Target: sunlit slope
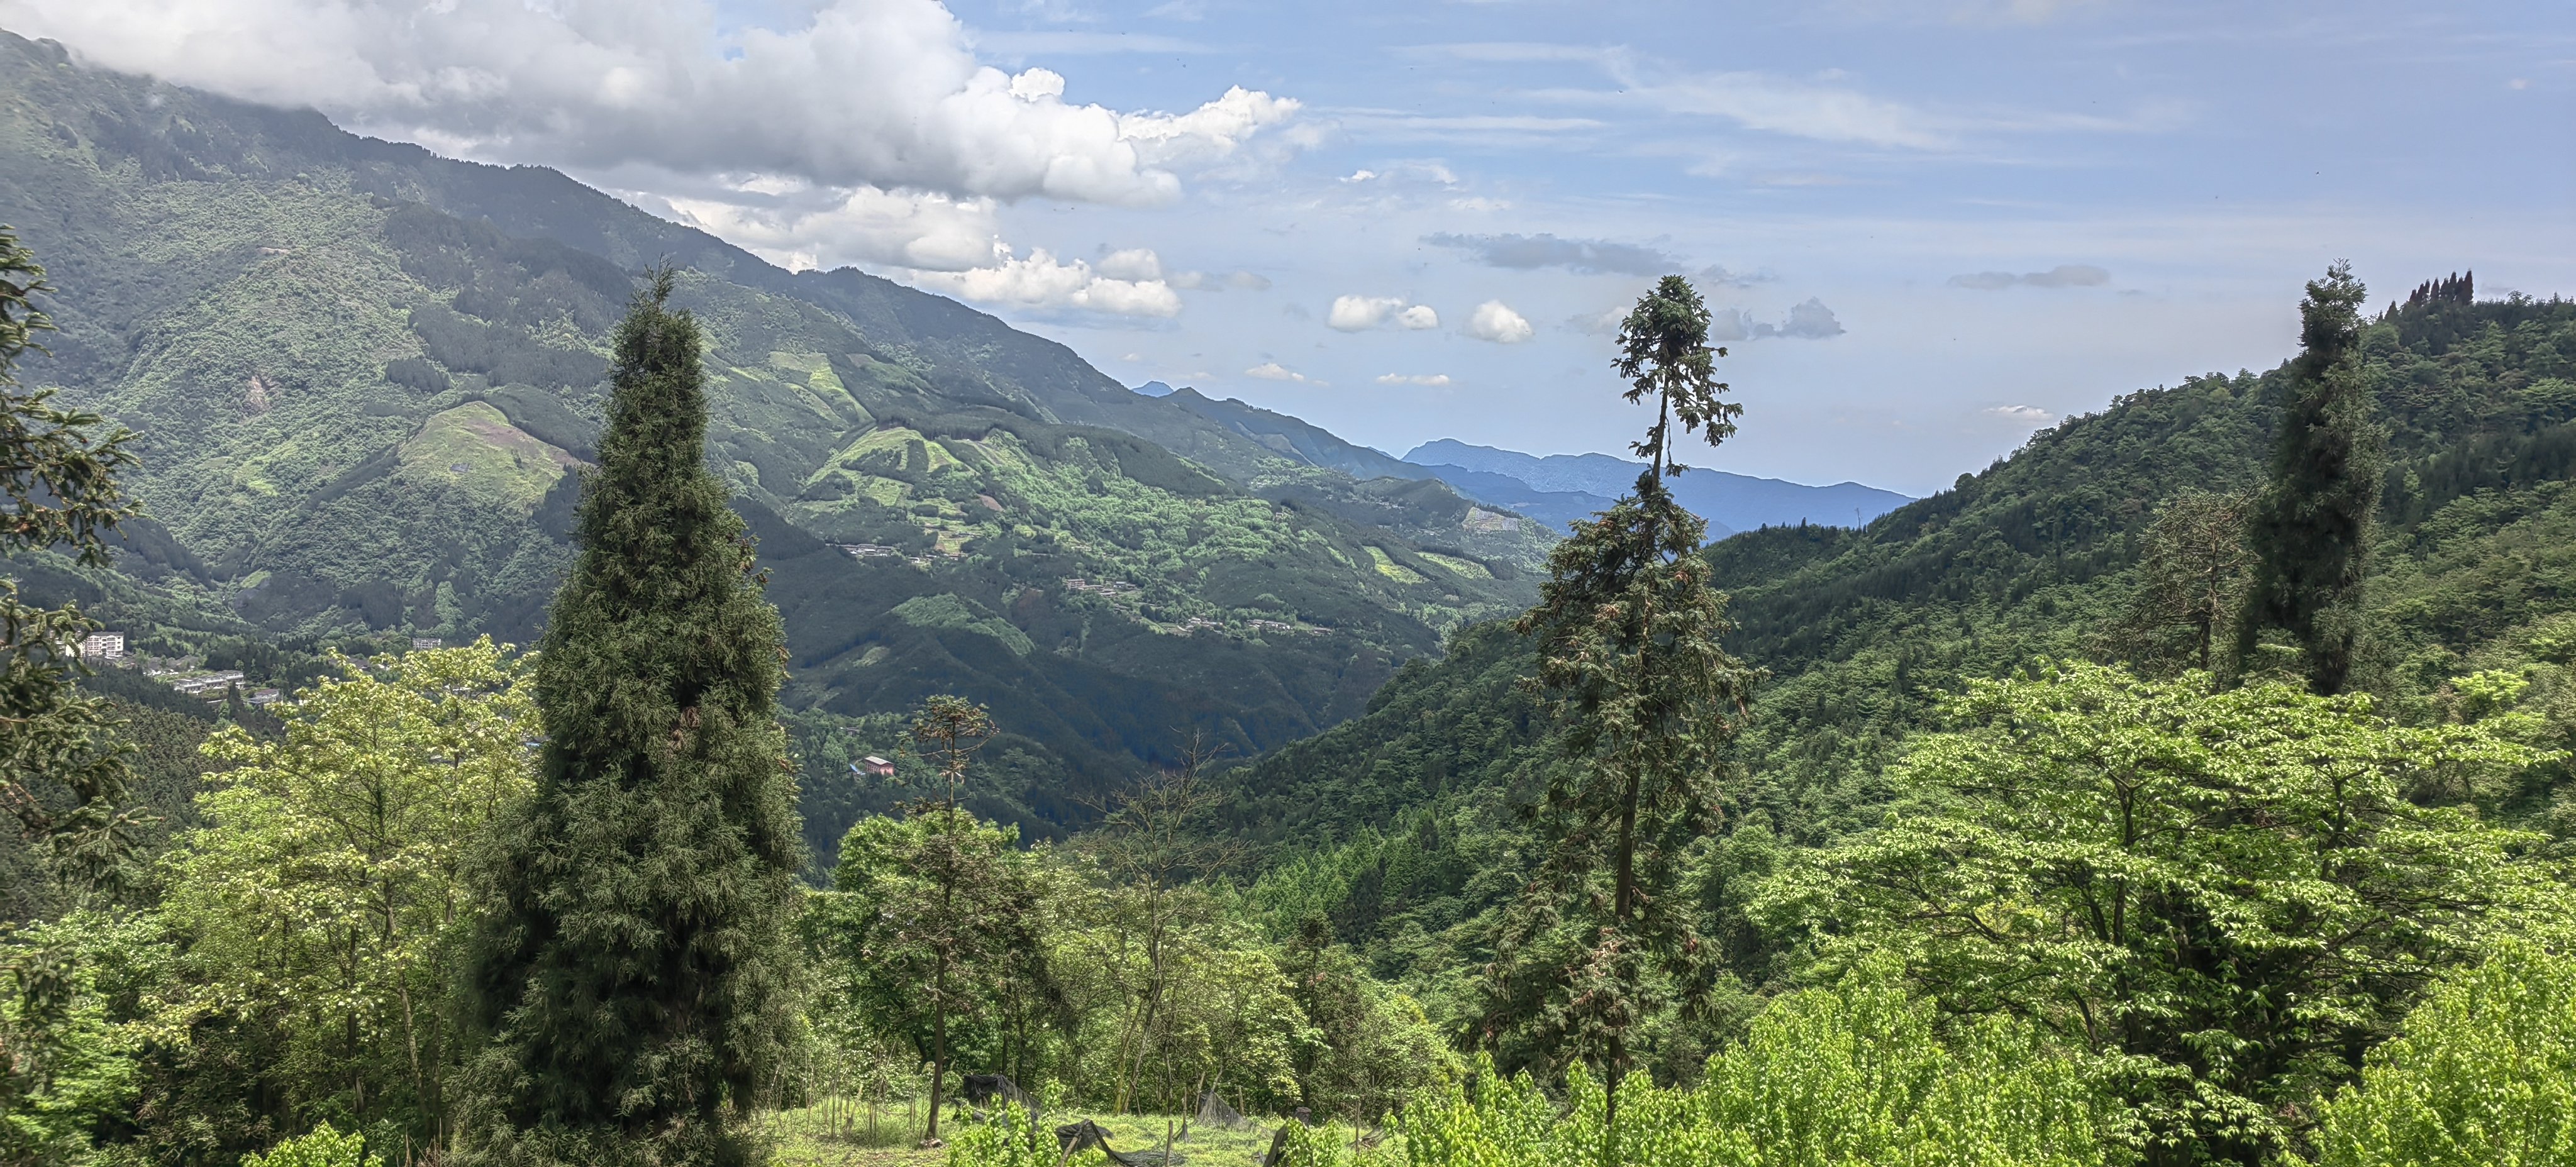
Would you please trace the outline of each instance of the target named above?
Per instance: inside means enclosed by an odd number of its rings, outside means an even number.
[[[1795,526],[1742,533],[1705,553],[1732,596],[1733,652],[1769,673],[1742,745],[1734,813],[1761,811],[1780,829],[1820,837],[1849,825],[1882,799],[1879,771],[1967,678],[1999,676],[2039,656],[2136,656],[2111,636],[2137,593],[2140,541],[2162,505],[2185,491],[2251,490],[2264,479],[2287,367],[2262,374],[2208,375],[2122,397],[2106,409],[2038,433],[2017,453],[1857,530]],[[2391,446],[2376,572],[2369,591],[2374,651],[2364,677],[2389,713],[2413,719],[2444,716],[2448,679],[2479,669],[2576,661],[2576,302],[2515,300],[2412,306],[2364,329],[2367,364]],[[1499,798],[1534,790],[1544,721],[1512,680],[1531,671],[1526,650],[1503,629],[1481,628],[1444,660],[1406,669],[1360,718],[1238,773],[1238,822],[1273,837],[1334,837],[1445,800]],[[2565,702],[2546,683],[2531,700]],[[2180,667],[2171,653],[2146,667]]]
[[[1346,717],[1402,658],[1437,651],[1441,629],[1524,605],[1542,532],[1479,528],[1471,504],[1436,484],[1392,492],[1289,458],[1175,406],[1128,392],[1065,349],[962,306],[853,272],[792,274],[542,170],[481,167],[344,134],[321,120],[77,68],[52,47],[0,35],[0,213],[52,267],[60,332],[30,373],[141,432],[145,462],[131,481],[154,517],[126,566],[182,603],[235,613],[280,636],[325,636],[357,629],[530,640],[570,551],[564,541],[601,413],[608,336],[643,264],[682,264],[675,300],[706,325],[712,460],[761,534],[773,597],[787,613],[802,703],[852,713],[897,709],[932,691],[967,691],[1078,770],[1095,775],[1172,752],[1194,731],[1239,750],[1263,750]]]

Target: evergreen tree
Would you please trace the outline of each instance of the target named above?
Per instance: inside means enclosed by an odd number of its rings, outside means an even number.
[[[515,1164],[726,1164],[750,1157],[738,1123],[776,1067],[795,1024],[793,918],[801,860],[792,775],[774,703],[785,656],[779,616],[763,598],[752,544],[703,458],[707,419],[698,324],[667,304],[675,277],[657,271],[614,335],[613,400],[575,528],[580,554],[550,613],[535,681],[545,732],[537,789],[497,843],[491,897],[466,992],[487,1040],[471,1070],[472,1103],[459,1142],[470,1161]]]
[[[2270,482],[2256,505],[2250,531],[2257,558],[2254,584],[2238,627],[2237,654],[2241,663],[2267,628],[2286,632],[2302,646],[2311,689],[2323,696],[2344,691],[2358,659],[2362,635],[2361,602],[2383,473],[2383,445],[2361,363],[2359,308],[2367,292],[2345,263],[2336,263],[2323,279],[2310,282],[2302,306],[2302,353],[2293,364],[2291,397],[2282,419]]]
[[[22,603],[15,579],[0,578],[0,797],[26,842],[48,856],[55,873],[81,894],[120,886],[143,818],[118,806],[128,782],[128,747],[114,735],[119,722],[105,699],[77,692],[79,642],[99,626],[72,604],[47,610]],[[86,566],[109,563],[107,533],[136,510],[115,479],[132,465],[131,433],[93,414],[61,409],[51,404],[52,390],[21,391],[12,369],[52,324],[35,299],[51,290],[41,266],[8,228],[0,225],[0,555],[42,548],[69,550]]]
[[[1619,372],[1631,382],[1627,400],[1657,396],[1658,418],[1636,450],[1651,459],[1633,494],[1579,528],[1553,552],[1541,602],[1519,621],[1541,650],[1535,686],[1555,698],[1564,766],[1553,768],[1536,815],[1542,863],[1502,927],[1489,977],[1485,1039],[1512,1059],[1559,1063],[1578,1056],[1598,1067],[1613,1097],[1631,1061],[1626,1036],[1674,996],[1687,1006],[1706,996],[1706,947],[1695,934],[1686,897],[1674,894],[1685,846],[1716,827],[1723,748],[1738,730],[1756,675],[1723,651],[1725,597],[1710,586],[1708,565],[1697,556],[1706,525],[1675,502],[1661,479],[1681,472],[1668,453],[1674,419],[1715,445],[1732,432],[1740,407],[1719,397],[1727,387],[1713,380],[1708,311],[1686,280],[1672,275],[1642,300],[1623,326]]]

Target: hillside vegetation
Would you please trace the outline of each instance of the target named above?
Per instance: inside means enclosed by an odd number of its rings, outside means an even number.
[[[148,511],[127,530],[119,567],[145,590],[62,579],[149,651],[203,655],[207,630],[313,646],[372,635],[532,641],[571,552],[567,539],[579,468],[595,459],[608,329],[647,261],[681,266],[675,300],[705,322],[713,413],[707,456],[759,536],[789,633],[797,706],[817,747],[812,786],[848,785],[840,743],[893,752],[852,721],[954,690],[994,704],[1026,756],[1073,779],[993,789],[990,808],[1046,833],[1082,817],[1071,799],[1198,736],[1249,754],[1340,721],[1403,659],[1436,652],[1445,629],[1517,609],[1550,535],[1535,524],[1474,524],[1472,504],[1436,482],[1363,482],[1114,383],[1066,350],[951,302],[851,271],[789,273],[540,169],[477,166],[343,133],[314,114],[270,110],[73,65],[58,47],[0,36],[0,215],[46,256],[59,286],[52,360],[30,371],[140,434],[132,490]]]

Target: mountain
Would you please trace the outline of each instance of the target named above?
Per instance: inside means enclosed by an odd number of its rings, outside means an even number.
[[[1168,400],[1290,459],[1364,480],[1385,479],[1440,482],[1465,497],[1493,507],[1497,516],[1510,515],[1525,519],[1550,538],[1532,545],[1534,554],[1527,567],[1541,569],[1546,545],[1568,525],[1609,507],[1613,498],[1592,493],[1542,490],[1516,478],[1451,466],[1422,466],[1349,441],[1293,416],[1264,409],[1236,399],[1214,400],[1185,387],[1167,392]],[[1711,537],[1722,537],[1729,530],[1713,527]]]
[[[1496,521],[1437,481],[1366,482],[1261,444],[1178,404],[1133,393],[1061,347],[970,308],[851,270],[793,273],[540,168],[480,166],[342,132],[313,112],[280,111],[75,65],[59,46],[0,34],[0,213],[52,270],[53,356],[21,370],[140,432],[143,464],[129,484],[151,513],[131,531],[117,582],[82,580],[33,561],[12,571],[96,592],[146,652],[196,652],[245,633],[303,647],[407,635],[530,641],[570,550],[563,539],[603,406],[606,339],[642,267],[663,261],[683,268],[675,299],[706,324],[712,417],[708,454],[754,530],[793,652],[791,702],[825,735],[947,690],[991,704],[1021,761],[988,797],[1005,817],[1057,825],[1081,816],[1071,799],[1179,749],[1193,733],[1242,753],[1266,750],[1349,717],[1402,660],[1439,651],[1444,629],[1525,606],[1545,533]]]
[[[1878,777],[1911,733],[1937,721],[1940,701],[1973,678],[2000,677],[2045,656],[2114,659],[2153,674],[2189,664],[2167,629],[2131,634],[2142,541],[2162,506],[2190,491],[2249,491],[2262,481],[2288,377],[2286,365],[2263,374],[2208,375],[2122,397],[2105,410],[2042,431],[2012,457],[1857,529],[1773,525],[1712,544],[1702,552],[1731,598],[1731,652],[1768,672],[1740,746],[1729,814],[1810,843],[1860,824],[1887,795]],[[2368,371],[2391,446],[2376,569],[2369,590],[2367,689],[2387,715],[2418,723],[2461,716],[2466,699],[2450,679],[2484,669],[2527,698],[2534,732],[2557,748],[2576,741],[2576,706],[2567,700],[2576,639],[2576,301],[2516,298],[2471,304],[2439,302],[2404,308],[2364,329]],[[1546,720],[1517,680],[1533,670],[1529,649],[1504,626],[1462,629],[1443,658],[1410,662],[1358,718],[1233,770],[1231,826],[1247,835],[1305,846],[1483,831],[1536,789],[1547,766]],[[2542,768],[2528,788],[2496,793],[2502,811],[2576,839],[2576,785],[2563,765]],[[1448,871],[1462,889],[1475,868],[1452,854],[1405,858],[1407,871]],[[1388,883],[1366,892],[1453,921],[1458,913]]]
[[[1699,468],[1672,479],[1671,487],[1677,499],[1712,525],[1712,535],[1769,526],[1793,526],[1803,523],[1836,526],[1860,526],[1911,501],[1907,496],[1850,482],[1815,486]],[[1403,460],[1438,471],[1451,467],[1514,479],[1535,490],[1615,497],[1629,493],[1646,464],[1599,454],[1537,456],[1443,439],[1417,446]]]

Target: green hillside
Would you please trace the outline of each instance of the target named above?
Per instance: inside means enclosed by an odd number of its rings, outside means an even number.
[[[149,589],[104,613],[173,656],[195,645],[180,625],[220,626],[306,647],[366,634],[531,640],[570,552],[564,536],[600,413],[606,335],[645,264],[682,267],[675,303],[698,314],[712,343],[710,460],[761,537],[771,596],[787,614],[798,701],[821,737],[847,738],[847,722],[951,690],[991,703],[1034,764],[1025,783],[992,792],[998,808],[1033,825],[1078,817],[1066,798],[1175,751],[1192,733],[1245,754],[1271,748],[1350,716],[1402,659],[1438,652],[1444,630],[1524,605],[1547,533],[1470,522],[1471,504],[1437,483],[1359,481],[1120,386],[1061,347],[954,303],[851,271],[792,274],[541,169],[482,167],[340,132],[315,114],[275,111],[73,65],[57,47],[0,35],[0,213],[51,267],[59,334],[27,374],[139,431],[144,462],[132,485],[152,518],[134,525],[121,566]]]
[[[1731,967],[1758,982],[1766,944],[1742,917],[1743,877],[1775,861],[1775,841],[1817,844],[1874,821],[1890,795],[1880,776],[1968,679],[2003,677],[2039,657],[2115,660],[2155,675],[2191,664],[2182,628],[2139,623],[2140,550],[2161,509],[2184,492],[2250,489],[2263,476],[2287,368],[2261,374],[2209,375],[2138,393],[2034,435],[2020,452],[1863,528],[1764,528],[1715,543],[1704,554],[1732,595],[1733,653],[1769,671],[1738,749],[1728,814],[1739,829],[1699,860],[1711,935],[1732,938]],[[2576,301],[2517,299],[2406,307],[2364,330],[2368,368],[2391,442],[2377,569],[2369,592],[2372,656],[2364,678],[2380,709],[2409,724],[2436,723],[2510,707],[2549,749],[2576,746]],[[1263,757],[1231,774],[1228,827],[1273,843],[1257,898],[1283,925],[1320,913],[1384,975],[1405,977],[1430,1001],[1469,1001],[1494,911],[1524,879],[1515,808],[1533,799],[1551,765],[1545,714],[1518,681],[1532,671],[1529,649],[1503,625],[1462,630],[1444,657],[1410,662],[1356,720]],[[2576,841],[2576,782],[2556,763],[2526,775],[2526,786],[2476,794],[2493,813]]]

